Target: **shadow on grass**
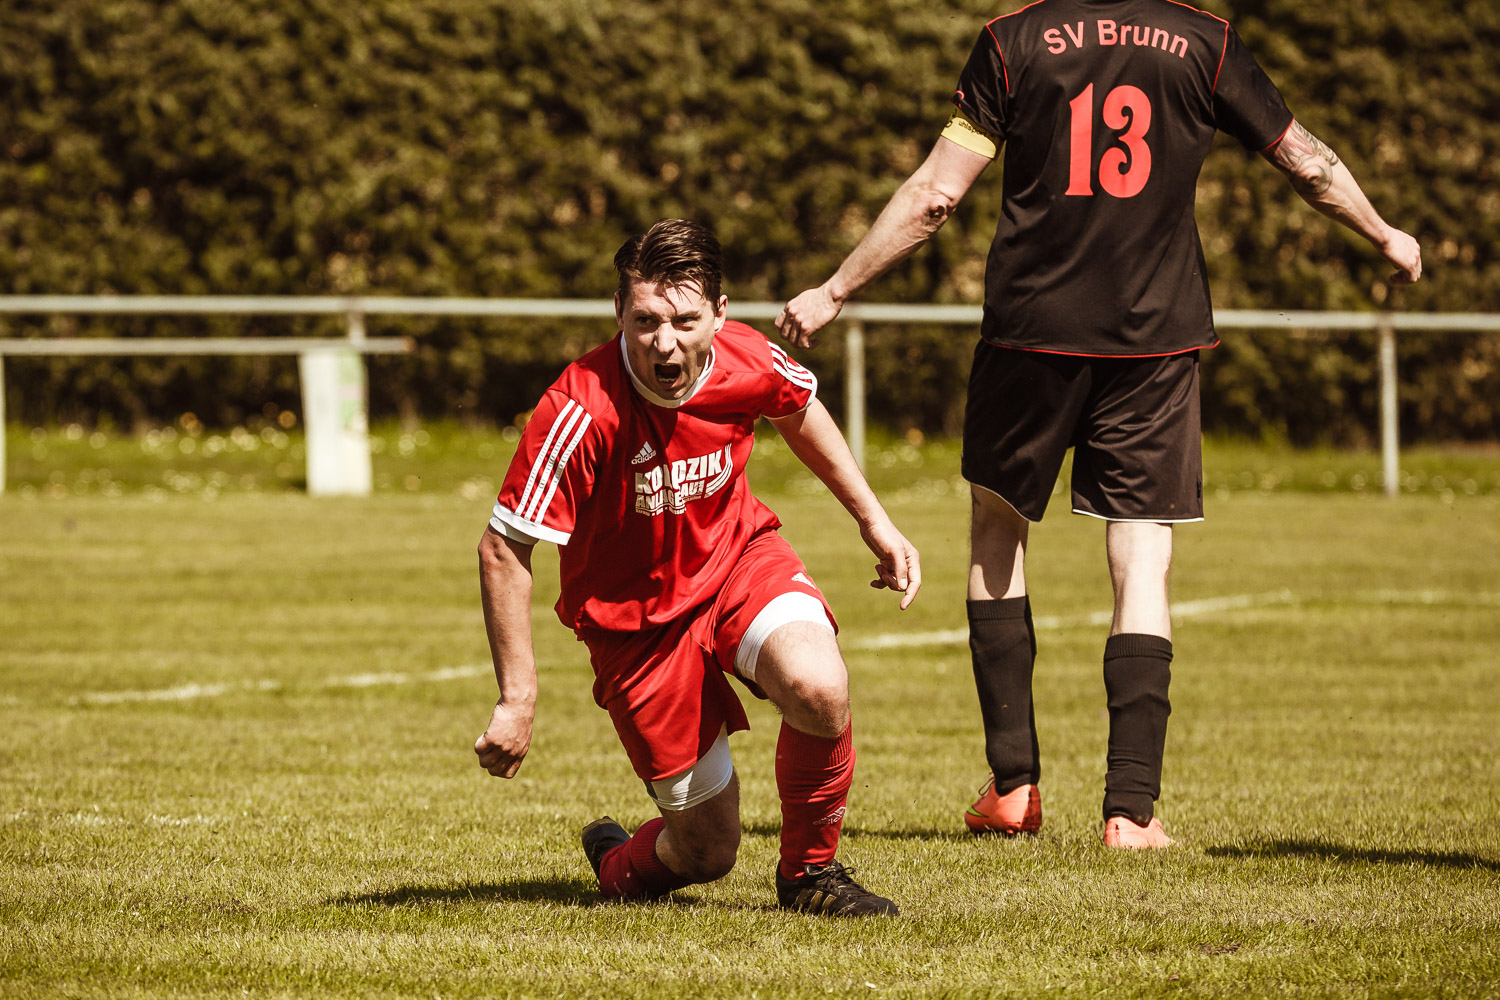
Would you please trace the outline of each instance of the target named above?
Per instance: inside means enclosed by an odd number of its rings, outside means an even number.
[[[1471,854],[1439,851],[1366,849],[1325,842],[1293,839],[1260,841],[1244,845],[1205,847],[1205,854],[1214,857],[1247,858],[1301,858],[1350,864],[1414,864],[1437,868],[1478,869],[1493,872],[1500,871],[1500,862]]]
[[[334,896],[323,901],[328,906],[354,906],[421,907],[458,903],[543,902],[558,903],[583,908],[622,905],[620,901],[601,897],[596,880],[580,878],[547,881],[523,880],[501,883],[475,883],[452,886],[402,886],[384,891]],[[667,907],[673,903],[691,905],[701,902],[690,886],[664,899],[645,901],[632,901],[626,905],[641,907]],[[775,910],[773,904],[745,909]]]
[[[584,906],[604,905],[607,901],[599,895],[597,882],[590,878],[566,878],[549,880],[518,880],[507,882],[466,883],[457,885],[435,886],[406,885],[382,891],[335,896],[326,900],[326,904],[335,906],[374,905],[397,907],[472,902],[553,902]]]
[[[931,829],[870,829],[846,824],[842,829],[842,837],[857,840],[863,838],[904,841],[911,840],[930,841],[973,840],[974,836],[964,829],[935,830]],[[745,835],[779,838],[782,826],[778,823],[749,822],[743,824],[742,829]]]

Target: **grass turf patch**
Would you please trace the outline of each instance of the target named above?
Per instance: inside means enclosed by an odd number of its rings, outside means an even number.
[[[1177,530],[1174,705],[1160,813],[1182,846],[1153,857],[1107,853],[1097,843],[1105,738],[1101,628],[1089,619],[1110,606],[1099,523],[1054,512],[1034,533],[1029,562],[1040,649],[1035,682],[1047,820],[1039,837],[1015,842],[967,837],[959,817],[985,773],[962,625],[967,501],[953,485],[953,454],[891,442],[895,460],[871,470],[897,522],[922,549],[927,584],[908,614],[866,587],[871,562],[841,511],[770,450],[750,472],[839,613],[854,695],[859,762],[841,857],[905,912],[891,921],[828,921],[777,912],[771,882],[779,820],[772,766],[777,719],[763,703],[750,704],[753,730],[734,739],[747,834],[735,873],[655,906],[604,904],[576,841],[579,828],[606,811],[631,828],[652,815],[604,714],[591,703],[585,651],[554,619],[555,550],[541,550],[534,620],[542,684],[536,739],[519,777],[506,783],[483,774],[469,749],[493,702],[473,553],[491,498],[464,496],[461,455],[436,464],[418,491],[322,501],[280,491],[240,494],[0,496],[0,996],[541,996],[1110,995],[1500,996],[1500,772],[1500,569],[1500,505],[1495,498],[1240,490],[1210,502],[1209,521]],[[869,648],[873,636],[904,636],[918,644]]]
[[[135,434],[90,430],[78,425],[28,429],[13,424],[7,430],[8,490],[21,497],[120,496],[140,495],[157,500],[183,495],[212,499],[222,495],[300,492],[305,489],[306,442],[291,412],[283,411],[278,419],[257,419],[228,430],[210,430],[186,413],[177,423]],[[515,428],[475,430],[447,421],[410,429],[385,421],[371,428],[373,487],[376,493],[453,494],[472,500],[495,496],[519,434]],[[1381,494],[1381,457],[1377,452],[1277,447],[1239,440],[1211,438],[1204,443],[1204,490],[1209,499],[1276,492],[1372,495]],[[958,473],[959,443],[953,440],[895,436],[876,427],[868,440],[868,477],[883,496],[941,496],[967,490]],[[1399,483],[1402,494],[1435,496],[1447,502],[1470,496],[1500,495],[1500,453],[1477,445],[1408,447],[1400,456]],[[774,433],[763,425],[753,466],[758,488],[815,496],[823,490]],[[1069,468],[1065,465],[1053,495],[1064,500]]]

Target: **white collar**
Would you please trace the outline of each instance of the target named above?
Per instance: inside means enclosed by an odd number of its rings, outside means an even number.
[[[651,403],[662,407],[675,409],[680,407],[691,399],[706,383],[713,368],[715,355],[714,347],[710,347],[710,355],[701,373],[685,394],[677,399],[667,399],[657,394],[640,380],[631,366],[626,347],[624,335],[622,331],[619,336],[622,363],[631,383],[638,393]]]

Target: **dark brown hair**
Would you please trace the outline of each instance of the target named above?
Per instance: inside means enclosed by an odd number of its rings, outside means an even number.
[[[630,282],[636,280],[662,283],[668,285],[697,284],[706,299],[715,306],[721,294],[722,280],[722,249],[715,236],[700,224],[685,219],[665,219],[655,223],[645,233],[628,239],[616,253],[614,261],[619,277],[618,289],[622,298],[628,294]]]

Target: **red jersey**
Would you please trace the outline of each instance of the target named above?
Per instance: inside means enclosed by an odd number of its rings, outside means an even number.
[[[782,417],[806,408],[816,392],[816,378],[752,328],[730,320],[716,336],[703,373],[681,400],[664,401],[638,382],[630,370],[620,334],[571,364],[545,393],[526,426],[497,499],[490,525],[501,533],[521,541],[548,540],[560,545],[561,592],[555,611],[568,627],[631,631],[668,623],[715,596],[754,534],[781,526],[778,517],[752,494],[743,472],[752,450],[754,425],[759,416]]]

